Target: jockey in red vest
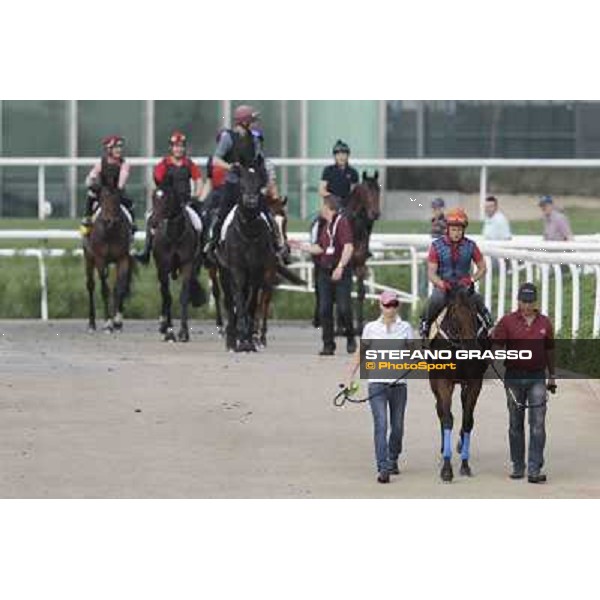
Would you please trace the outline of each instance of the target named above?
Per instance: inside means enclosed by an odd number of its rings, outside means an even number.
[[[92,167],[85,180],[88,190],[86,200],[86,207],[84,217],[81,223],[81,234],[90,235],[93,211],[98,200],[100,190],[104,187],[114,191],[118,191],[122,205],[126,208],[131,216],[133,232],[137,230],[132,200],[126,197],[124,191],[129,175],[130,169],[123,156],[124,138],[117,135],[106,136],[102,141],[103,151],[103,157]]]
[[[446,217],[447,222],[446,235],[433,240],[429,250],[428,259],[428,277],[434,288],[425,313],[421,320],[420,332],[423,337],[428,337],[430,326],[447,302],[447,293],[456,286],[463,286],[470,291],[470,300],[475,305],[485,324],[489,328],[493,323],[492,317],[484,303],[483,298],[474,289],[474,282],[485,276],[486,266],[483,255],[475,242],[463,235],[468,225],[468,216],[462,208],[455,208],[448,211]],[[473,262],[476,266],[476,272],[471,277],[471,268]]]
[[[178,131],[174,131],[170,138],[169,144],[170,152],[155,166],[153,174],[155,184],[159,190],[173,195],[173,199],[183,205],[190,205],[200,216],[201,206],[199,200],[203,186],[201,169],[187,156],[187,140],[185,135]],[[153,235],[150,218],[148,218],[146,228],[146,240],[143,252],[135,257],[143,264],[147,264],[150,258]]]

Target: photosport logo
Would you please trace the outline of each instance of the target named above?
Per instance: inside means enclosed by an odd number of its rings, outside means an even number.
[[[360,373],[362,379],[396,379],[403,376],[420,377],[427,377],[433,373],[436,377],[456,377],[462,365],[473,361],[502,362],[509,360],[518,360],[522,365],[533,359],[533,349],[483,349],[475,347],[419,348],[420,340],[361,340],[361,351]]]

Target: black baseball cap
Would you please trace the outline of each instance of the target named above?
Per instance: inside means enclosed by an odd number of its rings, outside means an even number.
[[[520,285],[518,292],[518,300],[524,302],[529,303],[534,303],[537,299],[537,287],[532,282],[527,282]]]

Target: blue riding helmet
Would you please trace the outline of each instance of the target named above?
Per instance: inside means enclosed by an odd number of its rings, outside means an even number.
[[[431,203],[431,207],[434,208],[444,208],[445,206],[445,201],[441,198],[435,198]]]
[[[539,200],[538,205],[541,206],[549,204],[553,204],[553,198],[549,195],[544,195],[539,198]]]

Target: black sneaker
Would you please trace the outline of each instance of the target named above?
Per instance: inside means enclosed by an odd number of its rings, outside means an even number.
[[[355,353],[357,349],[357,345],[356,341],[354,337],[350,338],[348,338],[347,343],[347,351],[350,355]]]
[[[535,484],[546,483],[548,477],[544,474],[538,473],[539,474],[529,475],[528,478],[528,482],[531,483]]]
[[[525,475],[525,469],[523,468],[517,468],[515,467],[509,476],[510,478],[514,480],[523,479]]]
[[[400,473],[399,467],[397,462],[394,462],[389,470],[390,474],[395,475],[399,475]]]
[[[378,474],[377,481],[380,483],[385,484],[390,482],[390,475],[387,471],[383,471]]]

